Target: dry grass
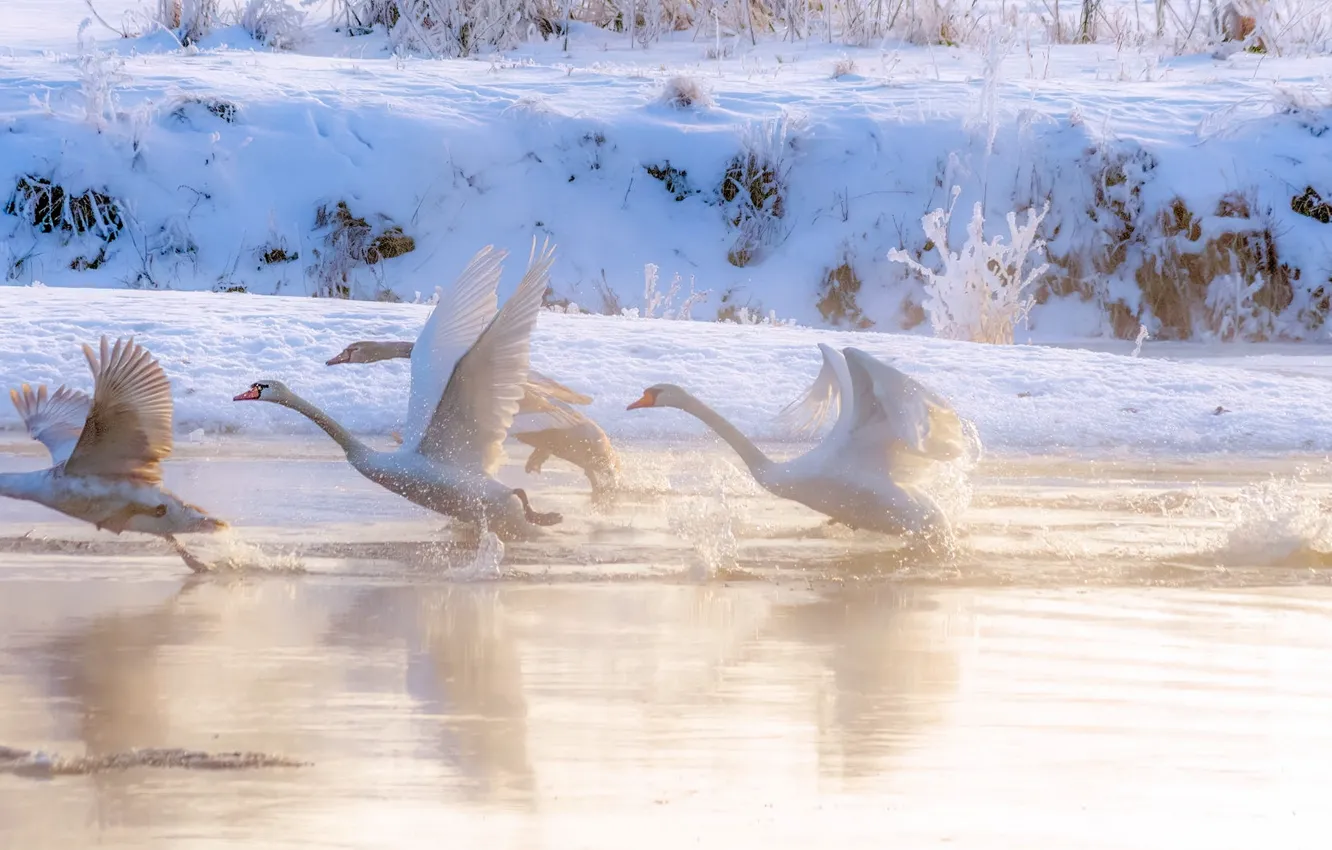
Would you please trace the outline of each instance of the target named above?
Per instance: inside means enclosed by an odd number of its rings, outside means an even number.
[[[345,201],[340,201],[331,209],[324,205],[316,210],[315,230],[325,230],[324,247],[312,250],[316,262],[308,269],[316,284],[316,296],[351,298],[350,273],[358,266],[373,266],[384,260],[403,255],[415,249],[415,240],[384,218],[385,225],[378,234],[364,218],[354,216]],[[381,286],[376,296],[381,297],[386,290]]]
[[[738,268],[744,268],[762,257],[763,246],[774,240],[781,228],[782,218],[786,216],[786,186],[787,168],[781,157],[786,143],[785,124],[751,133],[746,142],[746,151],[732,158],[717,190],[729,226],[738,231],[735,243],[726,255],[726,260]]]
[[[849,257],[845,256],[837,266],[827,269],[819,289],[819,299],[816,305],[825,322],[838,326],[848,326],[858,330],[863,330],[873,327],[875,323],[864,315],[857,302],[857,298],[862,286],[862,281],[856,273]]]
[[[120,202],[105,192],[91,189],[75,194],[49,179],[28,175],[19,177],[5,210],[6,214],[19,216],[40,232],[92,233],[107,242],[115,241],[124,227],[124,219]]]
[[[1261,328],[1292,303],[1300,271],[1281,262],[1272,229],[1265,215],[1257,214],[1253,200],[1238,193],[1223,196],[1210,218],[1199,217],[1178,197],[1157,214],[1151,245],[1156,246],[1135,273],[1144,306],[1159,323],[1156,335],[1164,339],[1187,339],[1199,328],[1206,328],[1214,334],[1226,337],[1229,328],[1258,328],[1244,336],[1265,338]],[[1238,302],[1217,305],[1212,286],[1229,281],[1243,287],[1247,295]]]

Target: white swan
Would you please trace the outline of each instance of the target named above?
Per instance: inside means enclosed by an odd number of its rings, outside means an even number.
[[[820,443],[805,454],[787,462],[773,462],[724,417],[676,385],[660,384],[646,389],[643,396],[627,408],[676,407],[702,420],[737,451],[759,484],[777,496],[796,501],[850,527],[894,535],[914,534],[951,541],[953,533],[947,517],[934,500],[913,483],[930,463],[950,461],[962,456],[968,448],[961,422],[947,402],[906,375],[851,346],[840,352],[820,343],[825,365],[808,396],[819,400],[833,396],[826,384],[834,383],[842,400],[835,425]]]
[[[502,442],[516,412],[528,374],[530,335],[535,325],[553,260],[553,248],[548,241],[538,256],[535,250],[516,292],[498,313],[496,291],[505,252],[483,247],[431,313],[411,354],[411,384],[402,445],[394,451],[379,451],[366,446],[324,412],[276,380],[259,380],[234,400],[271,402],[296,410],[316,423],[343,448],[351,465],[365,477],[422,507],[483,526],[506,539],[528,536],[536,527],[560,523],[560,514],[532,511],[525,491],[502,484],[494,478],[503,460]]]
[[[173,450],[173,408],[169,382],[160,365],[146,349],[130,340],[117,340],[112,348],[102,336],[99,356],[86,344],[82,349],[95,379],[92,399],[85,393],[62,386],[51,395],[45,386],[9,391],[28,433],[47,448],[54,466],[34,472],[0,473],[0,495],[34,502],[116,534],[131,531],[163,537],[192,569],[201,573],[207,567],[184,550],[173,534],[219,531],[228,525],[204,512],[161,487],[161,463]]]
[[[570,405],[585,405],[591,403],[591,398],[530,369],[528,377],[509,435],[534,449],[524,465],[527,473],[540,473],[545,462],[553,456],[573,464],[583,470],[592,487],[594,499],[611,497],[619,487],[621,470],[619,459],[605,432],[594,421]],[[385,360],[410,358],[414,347],[412,341],[378,341],[369,340],[350,343],[338,354],[326,361],[326,365],[375,363]]]

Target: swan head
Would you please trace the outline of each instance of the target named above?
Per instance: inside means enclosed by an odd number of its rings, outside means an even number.
[[[675,384],[657,384],[644,390],[641,398],[627,406],[626,410],[654,407],[668,407],[683,408],[691,397],[685,390]]]
[[[248,389],[234,397],[233,401],[250,401],[255,400],[283,404],[295,397],[288,387],[280,381],[269,379],[254,382]]]
[[[205,510],[192,504],[182,502],[178,504],[167,504],[166,518],[177,533],[212,533],[229,529],[228,523],[210,516]]]
[[[393,359],[401,356],[397,347],[374,341],[357,341],[348,345],[343,351],[326,361],[326,365],[353,364],[371,363],[389,359]]]

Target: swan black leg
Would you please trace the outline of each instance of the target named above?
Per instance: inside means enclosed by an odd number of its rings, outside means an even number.
[[[533,525],[544,526],[551,526],[562,522],[562,515],[557,512],[540,513],[533,510],[530,505],[527,495],[523,489],[516,488],[511,492],[519,498],[523,506],[526,520]]]

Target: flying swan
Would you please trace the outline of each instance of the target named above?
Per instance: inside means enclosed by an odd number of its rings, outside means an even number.
[[[62,386],[50,394],[45,385],[10,390],[10,396],[30,436],[45,445],[54,464],[40,471],[0,474],[0,495],[34,502],[118,535],[126,530],[163,537],[192,570],[203,573],[208,567],[185,550],[174,534],[220,531],[228,525],[163,488],[160,464],[173,450],[173,406],[169,382],[157,359],[132,340],[117,340],[112,348],[103,335],[98,355],[86,344],[81,347],[94,377],[94,396]]]
[[[548,240],[538,256],[534,245],[528,269],[511,299],[496,313],[498,280],[506,252],[487,246],[477,253],[453,286],[437,303],[411,352],[411,384],[402,443],[395,451],[372,450],[320,409],[274,379],[259,380],[234,398],[238,401],[265,401],[288,407],[311,419],[342,447],[351,465],[366,478],[422,507],[488,528],[504,540],[530,536],[536,526],[551,526],[563,520],[559,513],[538,513],[531,508],[525,491],[504,485],[494,478],[504,458],[502,443],[517,410],[528,376],[530,338],[546,288],[554,250]]]
[[[836,422],[822,441],[803,455],[787,462],[774,462],[720,414],[675,384],[657,384],[627,408],[672,407],[685,411],[707,424],[737,452],[759,484],[777,496],[795,501],[850,527],[894,535],[952,538],[951,524],[938,504],[915,484],[930,463],[952,461],[966,454],[967,444],[961,419],[944,399],[894,368],[851,346],[840,352],[824,344],[818,344],[824,360],[820,375],[805,397],[806,406],[815,409],[815,425],[840,398]]]

